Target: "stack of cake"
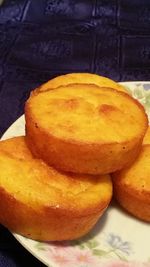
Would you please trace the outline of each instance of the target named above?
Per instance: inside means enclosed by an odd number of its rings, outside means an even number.
[[[143,106],[129,95],[123,86],[107,78],[92,74],[84,73],[77,73],[56,77],[32,92],[25,106],[26,136],[16,137],[0,142],[0,197],[1,201],[0,212],[0,222],[12,231],[34,239],[44,241],[76,239],[86,234],[97,222],[109,205],[113,194],[123,207],[137,217],[146,221],[150,221],[150,142],[149,133],[144,137],[148,127],[148,120]]]

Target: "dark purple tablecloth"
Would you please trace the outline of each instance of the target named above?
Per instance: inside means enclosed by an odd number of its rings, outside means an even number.
[[[5,0],[3,5],[0,8],[0,134],[1,136],[11,123],[23,113],[24,107],[24,103],[32,89],[54,76],[65,73],[72,72],[89,72],[96,73],[110,77],[118,81],[131,80],[150,80],[150,0],[144,0],[83,0]],[[1,226],[0,229],[0,267],[10,266],[14,267],[33,266],[42,266],[42,264],[32,257],[12,236],[8,231]]]

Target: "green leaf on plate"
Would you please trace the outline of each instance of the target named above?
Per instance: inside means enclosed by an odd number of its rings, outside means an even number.
[[[107,251],[102,250],[98,249],[93,249],[92,251],[93,255],[97,256],[101,256],[100,257],[105,255],[106,253],[107,255]]]
[[[99,244],[96,240],[93,240],[86,242],[86,246],[90,249],[93,249],[99,246]]]
[[[44,246],[42,246],[44,245],[39,242],[38,241],[35,245],[35,248],[42,251],[46,250]]]

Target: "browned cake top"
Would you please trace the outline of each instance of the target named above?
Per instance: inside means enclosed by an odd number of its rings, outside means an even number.
[[[29,111],[32,118],[38,127],[38,126],[52,135],[65,140],[69,140],[73,142],[96,143],[105,144],[110,143],[123,142],[137,137],[144,133],[147,126],[147,117],[142,106],[138,102],[128,95],[122,92],[108,88],[100,88],[94,85],[76,84],[61,87],[54,90],[50,90],[31,96],[27,103],[26,107]]]
[[[44,91],[48,89],[54,89],[61,86],[65,86],[69,84],[78,84],[76,83],[83,84],[94,84],[100,87],[110,87],[117,90],[126,92],[126,90],[123,86],[112,80],[106,77],[101,76],[96,74],[88,73],[69,73],[71,74],[67,74],[59,76],[50,80],[38,88],[38,91]]]

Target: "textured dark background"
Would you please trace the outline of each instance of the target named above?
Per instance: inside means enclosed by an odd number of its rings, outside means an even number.
[[[97,73],[114,79],[118,81],[135,80],[150,80],[150,0],[144,0],[66,0],[5,0],[3,5],[0,8],[0,135],[23,113],[24,103],[29,94],[32,89],[51,78],[57,75],[70,72],[88,72]],[[0,230],[0,266],[43,266],[38,263],[14,241],[10,234],[1,227]],[[30,262],[25,264],[25,260]]]

